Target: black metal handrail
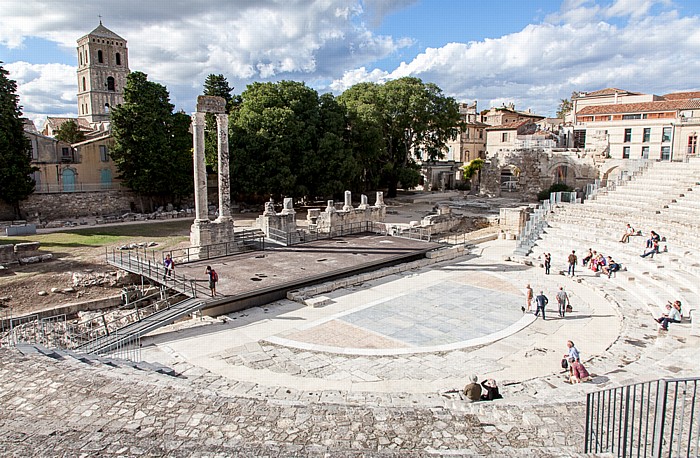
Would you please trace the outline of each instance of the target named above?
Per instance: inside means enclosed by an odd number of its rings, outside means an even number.
[[[663,379],[608,389],[588,394],[586,406],[585,442],[584,453],[611,453],[619,457],[700,457],[700,402],[698,388],[700,377],[692,378]]]
[[[207,296],[209,292],[208,288],[199,284],[199,280],[188,278],[170,271],[166,272],[164,265],[160,262],[142,258],[138,253],[126,252],[118,250],[114,250],[106,253],[107,262],[112,265],[155,281],[167,287],[191,297],[198,297],[198,293]]]

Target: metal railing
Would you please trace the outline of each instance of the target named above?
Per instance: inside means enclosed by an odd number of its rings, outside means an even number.
[[[113,250],[111,253],[106,251],[106,259],[109,264],[122,269],[142,276],[188,296],[196,298],[199,294],[205,297],[209,294],[209,288],[199,284],[203,281],[188,278],[173,272],[167,272],[161,260],[154,260],[148,257],[148,253],[134,252],[127,252],[119,250]]]
[[[698,388],[700,377],[693,378],[664,379],[618,387],[587,394],[584,453],[611,453],[619,457],[700,457],[700,402]]]
[[[645,173],[652,161],[644,158],[632,160],[628,161],[629,166],[627,170],[622,170],[619,175],[615,179],[597,180],[592,184],[587,185],[585,193],[586,199],[594,199],[598,194],[610,192],[615,190],[619,187],[630,181],[635,177],[639,176]]]
[[[232,241],[218,243],[193,247],[165,250],[149,250],[148,247],[136,248],[129,250],[113,250],[113,253],[117,252],[126,253],[135,253],[138,258],[149,261],[152,265],[163,264],[166,255],[169,254],[176,265],[228,256],[240,253],[265,249],[265,236],[260,230],[245,230],[236,232]]]
[[[516,247],[513,253],[523,256],[527,256],[530,252],[536,241],[547,226],[547,216],[552,210],[554,206],[549,200],[545,200],[534,210],[517,239]]]

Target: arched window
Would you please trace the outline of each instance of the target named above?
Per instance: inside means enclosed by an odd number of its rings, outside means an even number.
[[[107,78],[107,87],[108,91],[115,91],[115,82],[114,78],[110,76],[110,77]]]
[[[87,66],[89,62],[88,57],[88,52],[86,49],[84,52],[85,62],[85,63]]]
[[[120,53],[116,53],[115,57],[116,63],[116,65],[121,65],[121,58]]]
[[[86,80],[84,76],[82,79],[82,87],[83,91],[86,91]]]
[[[79,53],[79,65],[82,66],[83,64],[82,53]]]
[[[98,63],[103,63],[103,55],[102,50],[98,50],[98,55],[97,53],[98,59]]]
[[[109,103],[105,103],[104,108],[104,113],[108,114],[110,111],[110,107]]]

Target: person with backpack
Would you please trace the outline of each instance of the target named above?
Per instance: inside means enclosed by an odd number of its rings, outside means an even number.
[[[210,287],[212,297],[216,297],[216,284],[219,280],[217,272],[209,266],[207,266],[205,271],[209,278],[209,289]]]

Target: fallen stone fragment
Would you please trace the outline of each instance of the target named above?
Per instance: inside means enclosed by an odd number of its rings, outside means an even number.
[[[37,293],[40,296],[47,296],[48,294],[47,292],[42,290]]]

